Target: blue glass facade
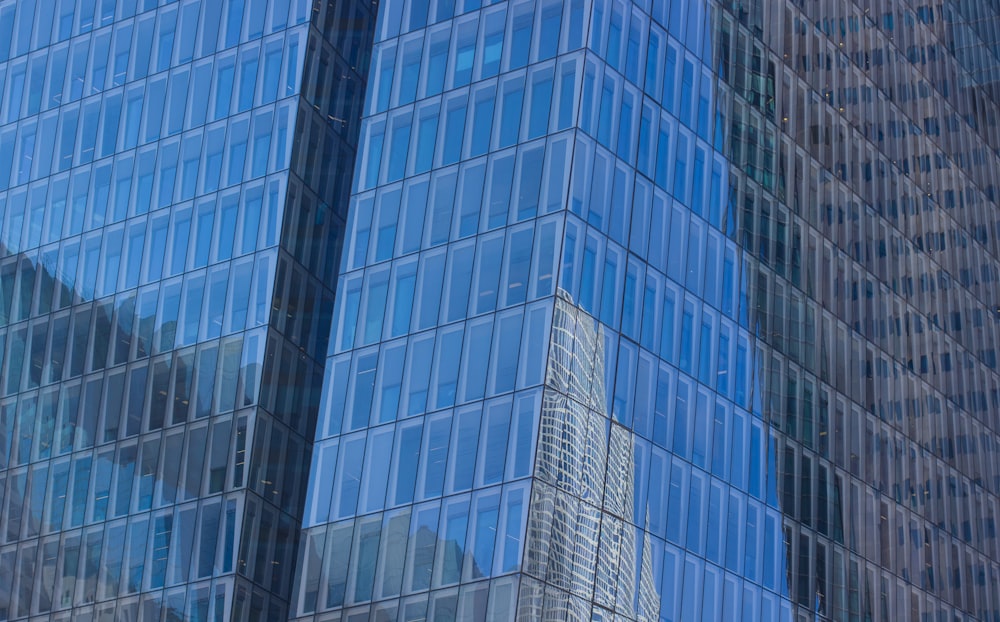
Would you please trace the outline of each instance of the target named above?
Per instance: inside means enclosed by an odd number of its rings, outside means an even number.
[[[997,372],[997,212],[1000,13],[991,2],[627,0],[351,0],[0,0],[0,620],[314,620],[318,622],[496,620],[1000,620],[1000,376]]]
[[[389,2],[380,7],[371,77],[309,490],[293,615],[319,620],[392,619],[998,619],[998,540],[995,308],[995,85],[997,17],[992,7],[950,2],[929,6],[900,2],[812,3],[616,2],[570,1],[496,4]]]
[[[289,0],[11,0],[0,2],[0,496],[0,619],[271,620],[286,618],[313,429],[358,127],[372,18],[370,5]]]
[[[737,619],[790,618],[782,527],[769,439],[755,380],[744,258],[738,242],[726,153],[726,120],[717,101],[712,6],[707,3],[633,3],[576,0],[492,4],[400,1],[380,5],[363,128],[311,473],[294,614],[323,620],[520,619]]]

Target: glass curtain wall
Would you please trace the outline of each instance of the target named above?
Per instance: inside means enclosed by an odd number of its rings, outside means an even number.
[[[763,619],[790,618],[783,523],[774,476],[774,445],[764,424],[745,270],[726,150],[729,122],[716,91],[717,7],[708,2],[524,1],[482,5],[476,0],[390,0],[379,7],[370,78],[311,471],[292,615],[314,620],[531,619]]]
[[[0,2],[0,619],[184,620],[285,619],[329,322],[358,125],[350,122],[361,107],[372,20],[370,4],[339,3],[336,7],[298,0],[4,0]]]
[[[1000,615],[1000,552],[995,525],[1000,514],[998,455],[997,277],[1000,261],[997,244],[998,112],[996,95],[998,14],[992,3],[881,1],[751,2],[728,8],[721,17],[717,56],[730,140],[728,150],[740,244],[753,259],[749,271],[752,323],[758,336],[763,407],[776,444],[775,468],[786,547],[788,587],[799,619],[869,620],[928,619],[996,620]]]

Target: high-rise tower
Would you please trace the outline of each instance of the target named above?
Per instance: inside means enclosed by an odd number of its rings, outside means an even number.
[[[357,176],[312,475],[295,615],[368,618],[607,619],[995,619],[998,615],[996,355],[996,110],[996,9],[991,3],[825,2],[617,2],[429,3],[400,1],[381,5]]]
[[[1000,515],[996,354],[1000,257],[997,246],[998,110],[995,89],[998,61],[994,44],[1000,23],[995,2],[760,2],[741,3],[720,15],[720,94],[731,129],[729,153],[741,244],[749,259],[748,278],[764,409],[774,442],[774,467],[788,556],[788,590],[799,614],[838,620],[957,619],[995,620],[1000,614],[1000,551],[995,523]]]
[[[290,593],[303,494],[324,358],[365,75],[373,6],[361,2],[317,3],[294,0],[10,0],[0,2],[0,381],[0,619],[181,620],[284,619]]]
[[[711,620],[1000,620],[1000,378],[997,374],[998,148],[1000,6],[984,1],[835,0],[384,0],[0,0],[0,620]]]
[[[716,95],[717,12],[709,2],[644,3],[573,0],[491,4],[402,1],[381,4],[367,101],[305,517],[306,527],[293,615],[355,619],[632,619],[773,618],[792,609],[785,589],[784,540],[767,430],[756,394],[748,291],[725,144],[729,132]]]

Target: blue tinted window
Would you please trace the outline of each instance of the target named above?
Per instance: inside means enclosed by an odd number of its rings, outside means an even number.
[[[613,10],[608,35],[608,41],[607,46],[606,59],[609,65],[616,69],[620,69],[620,55],[622,27],[622,17],[617,6]]]
[[[673,180],[673,193],[676,198],[686,204],[688,203],[687,186],[688,175],[687,171],[688,167],[688,145],[687,140],[683,134],[679,134],[676,146]]]
[[[561,2],[550,2],[543,6],[541,14],[539,45],[539,60],[543,60],[553,56],[557,53],[559,43],[562,6]]]
[[[528,129],[528,139],[535,138],[546,133],[548,124],[553,85],[551,73],[542,71],[536,73],[532,80],[531,107],[529,114]]]
[[[540,189],[541,189],[543,167],[544,149],[536,148],[522,153],[520,165],[520,177],[517,190],[517,212],[516,216],[518,221],[537,216]]]
[[[397,415],[400,398],[404,366],[404,354],[405,346],[400,345],[384,349],[379,371],[380,375],[379,381],[380,389],[377,422],[382,423],[394,420]]]
[[[564,129],[572,125],[574,112],[577,104],[574,97],[576,81],[576,77],[574,69],[574,64],[567,63],[561,67],[559,106],[557,129]]]
[[[410,135],[410,123],[409,116],[394,121],[393,126],[387,173],[387,181],[391,182],[401,179],[403,175],[407,157]]]
[[[635,21],[633,21],[632,27],[629,28],[629,36],[626,49],[626,63],[625,72],[626,78],[634,84],[638,84],[640,44],[640,34]],[[633,16],[633,20],[638,20],[637,16]]]
[[[421,427],[418,425],[405,427],[400,430],[396,453],[398,457],[396,468],[397,478],[395,488],[396,494],[393,500],[394,504],[412,503],[417,471],[417,462],[419,458],[421,431]]]
[[[381,125],[372,130],[369,140],[369,149],[367,165],[365,169],[366,175],[364,182],[364,187],[369,188],[374,187],[378,181],[382,152],[382,144],[384,136],[384,129]]]
[[[399,91],[399,104],[404,104],[412,102],[416,96],[418,80],[420,73],[420,47],[410,45],[403,48],[402,62]]]
[[[470,245],[459,248],[452,248],[449,258],[448,294],[443,319],[446,323],[461,318],[467,311],[472,274],[474,247]]]
[[[517,140],[520,127],[521,113],[524,90],[523,83],[517,80],[505,84],[503,89],[499,135],[499,147],[503,148],[514,144]]]
[[[264,59],[264,64],[262,78],[262,103],[268,103],[274,101],[277,96],[280,77],[280,70],[282,55],[282,51],[280,47],[274,46],[268,46]]]
[[[357,321],[361,292],[360,282],[355,282],[347,287],[344,298],[343,309],[344,318],[340,335],[340,348],[341,350],[353,347],[355,332],[355,328]]]
[[[503,250],[503,237],[495,237],[481,241],[479,248],[474,305],[476,313],[483,313],[494,310],[496,306],[501,266],[501,257]]]
[[[487,228],[491,229],[505,225],[507,220],[510,196],[510,190],[513,180],[515,161],[513,154],[507,154],[493,160],[492,165],[488,212]]]
[[[457,179],[457,174],[453,169],[436,176],[433,181],[432,201],[430,217],[427,225],[430,245],[436,245],[448,241],[451,225],[451,219]]]
[[[475,465],[478,448],[480,417],[480,410],[468,410],[456,415],[456,428],[450,451],[454,454],[452,471],[453,482],[452,491],[457,492],[471,488],[475,471]]]
[[[465,85],[471,81],[474,58],[476,53],[475,44],[475,22],[458,26],[458,39],[455,52],[453,86],[457,87]]]
[[[457,394],[457,387],[463,335],[462,330],[452,330],[440,334],[437,345],[436,360],[436,393],[435,408],[443,408],[454,405]]]
[[[584,251],[583,261],[581,271],[580,302],[584,309],[592,313],[594,306],[594,275],[596,258],[596,254],[592,244],[592,240],[588,238]]]
[[[492,332],[492,319],[488,318],[484,321],[470,322],[466,338],[465,359],[463,363],[464,384],[463,401],[469,401],[484,397],[489,362],[487,357],[480,356],[476,353],[486,352],[490,348]]]
[[[470,155],[475,156],[485,154],[489,149],[494,114],[495,90],[492,86],[477,91],[474,101]]]
[[[254,98],[254,93],[258,68],[257,52],[254,49],[249,57],[242,59],[240,66],[240,80],[238,106],[238,111],[243,111],[248,109],[252,106]]]
[[[349,516],[355,512],[359,493],[365,443],[363,437],[356,437],[344,443],[342,447],[339,468],[340,475],[338,479],[339,485],[339,497],[336,502],[338,508],[337,517]]]
[[[508,267],[506,273],[506,304],[509,305],[522,303],[526,300],[528,275],[531,258],[532,229],[516,231],[511,236],[507,253],[508,261]]]
[[[682,463],[674,462],[670,471],[667,507],[667,519],[666,536],[669,541],[679,544],[683,544],[684,532],[686,524],[685,515],[686,485]]]
[[[449,46],[448,41],[446,37],[432,38],[429,44],[428,60],[426,62],[426,95],[430,96],[440,93],[443,88],[447,65],[448,50]]]
[[[530,49],[534,4],[526,2],[512,8],[514,15],[512,22],[510,42],[510,55],[509,68],[514,69],[526,66]]]
[[[662,101],[665,108],[674,115],[676,111],[677,75],[677,49],[672,45],[668,45],[667,49]]]
[[[384,261],[392,257],[395,244],[397,219],[398,215],[401,190],[397,188],[386,192],[380,197],[378,211],[377,230],[375,240],[375,262]]]
[[[489,576],[492,572],[494,550],[499,512],[499,496],[490,496],[479,500],[476,513],[476,528],[473,545],[474,546],[473,555],[475,563],[472,567],[472,576],[476,578],[483,576]]]
[[[468,167],[463,171],[461,179],[458,231],[458,237],[465,237],[475,234],[478,228],[486,169],[485,161]]]
[[[442,154],[442,164],[450,164],[458,161],[461,155],[465,124],[466,106],[463,99],[449,104],[445,117],[444,138]]]
[[[440,305],[445,265],[445,255],[441,253],[436,255],[423,258],[421,264],[420,271],[421,277],[418,282],[418,288],[420,299],[420,303],[416,326],[417,330],[427,328],[436,324]]]
[[[519,349],[520,349],[522,319],[520,314],[513,314],[498,319],[495,342],[496,354],[496,367],[494,387],[496,393],[500,393],[513,390],[515,384]]]
[[[464,547],[468,525],[469,503],[467,499],[449,503],[444,523],[443,541],[456,543],[454,549],[446,551],[441,562],[441,582],[445,584],[456,583],[460,580],[464,557]]]
[[[607,79],[601,93],[597,137],[601,144],[608,148],[612,148],[612,134],[613,116],[615,108],[615,83]]]
[[[496,75],[499,71],[503,47],[505,12],[497,12],[486,16],[486,23],[482,51],[482,63],[481,78],[487,78]]]
[[[368,288],[368,297],[364,319],[363,343],[372,343],[378,340],[382,331],[382,325],[388,288],[387,273],[383,272],[371,278]]]
[[[235,71],[232,58],[219,65],[216,70],[214,119],[219,119],[229,114],[231,96],[233,89],[233,84]]]
[[[429,170],[432,166],[438,126],[438,109],[434,107],[420,112],[418,124],[417,143],[415,155],[414,172],[419,173]]]
[[[424,430],[427,438],[422,457],[424,468],[423,490],[425,498],[441,496],[443,489],[451,423],[450,418],[437,418],[429,423]]]
[[[415,251],[420,248],[423,231],[428,185],[427,180],[422,180],[405,188],[405,198],[403,202],[402,229],[401,252],[405,254]]]

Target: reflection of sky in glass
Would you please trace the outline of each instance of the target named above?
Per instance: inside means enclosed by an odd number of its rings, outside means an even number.
[[[344,210],[358,124],[327,125],[325,115],[342,119],[361,103],[366,63],[358,51],[339,53],[341,43],[363,50],[369,5],[357,5],[335,42],[309,28],[333,11],[299,1],[2,0],[0,4],[0,619],[65,616],[111,619],[238,619],[245,616],[286,617],[309,443],[305,437],[317,406],[306,383],[319,384],[333,297],[333,271]],[[318,68],[338,75],[337,98]],[[316,160],[341,173],[317,175]]]
[[[543,611],[647,619],[774,617],[788,608],[780,514],[775,496],[765,497],[773,454],[761,413],[750,327],[750,283],[738,238],[725,147],[729,104],[718,96],[712,69],[715,24],[709,3],[542,2],[460,7],[402,1],[381,7],[347,235],[307,504],[297,612],[311,616],[329,610],[365,617],[484,613],[490,620]]]
[[[369,5],[278,0],[152,2],[0,0],[0,617],[48,616],[52,611],[106,617],[266,618],[343,616],[347,620],[554,617],[650,619],[989,618],[997,611],[997,479],[994,194],[1000,143],[995,127],[997,13],[989,4],[696,2],[387,0],[372,24]],[[305,526],[295,586],[291,571],[300,517]]]
[[[194,2],[142,10],[127,38],[102,2],[92,24],[73,16],[48,57],[26,53],[38,36],[3,3],[0,27],[12,32],[0,118],[0,163],[10,162],[0,205],[10,257],[0,262],[4,301],[11,301],[2,388],[12,458],[2,560],[29,584],[32,538],[45,529],[48,481],[65,481],[72,525],[103,521],[127,494],[86,485],[121,467],[135,469],[135,512],[154,511],[147,524],[115,526],[135,539],[133,559],[155,549],[147,574],[129,579],[145,591],[186,584],[188,525],[222,521],[216,509],[172,508],[186,492],[179,479],[198,464],[175,467],[164,455],[195,455],[170,426],[193,423],[190,443],[206,447],[205,484],[210,496],[246,482],[257,494],[238,510],[250,528],[234,571],[286,594],[289,547],[298,496],[287,456],[304,456],[308,409],[320,406],[295,614],[367,619],[529,616],[791,619],[792,613],[838,619],[976,616],[996,612],[996,475],[993,196],[999,140],[995,131],[996,13],[988,4],[642,2],[578,0],[500,3],[391,0],[380,7],[367,94],[353,72],[368,73],[363,7],[317,5],[324,40],[305,38],[306,4],[246,0],[210,9]],[[69,385],[46,384],[49,315],[54,333],[91,340],[71,349]],[[145,62],[127,55],[123,82],[94,58],[141,33],[155,41]],[[201,121],[168,104],[198,79],[200,57],[212,58]],[[185,19],[200,15],[225,25],[218,48],[185,35]],[[33,310],[34,265],[72,284]],[[357,131],[364,140],[349,201],[346,180],[325,175],[332,161],[348,161]],[[129,418],[109,420],[105,385],[129,403]],[[99,448],[102,435],[145,435],[116,454]],[[301,391],[300,377],[320,381],[315,360],[329,349],[323,391]],[[71,74],[63,93],[31,85],[61,72]],[[93,553],[105,545],[89,526],[74,546]],[[121,140],[96,131],[120,112]],[[336,307],[327,288],[342,271]],[[79,399],[77,421],[61,413]],[[306,107],[298,111],[299,69]]]

